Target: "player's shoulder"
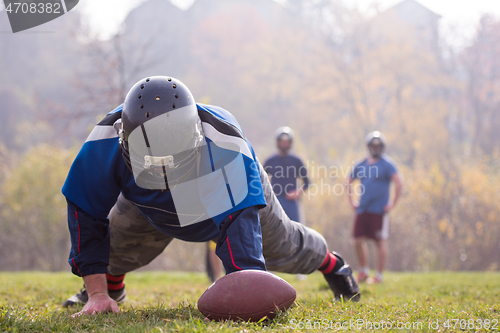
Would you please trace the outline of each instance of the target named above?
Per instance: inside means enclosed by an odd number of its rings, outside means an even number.
[[[384,154],[379,158],[385,162],[393,165],[396,166],[396,163],[393,158],[386,154]]]
[[[388,155],[387,154],[383,154],[381,157],[381,160],[397,169],[397,165],[395,161]]]
[[[87,138],[85,142],[101,142],[108,139],[118,139],[118,134],[116,130],[113,126],[117,120],[121,118],[123,107],[123,103],[110,112],[102,119],[99,122],[93,129]]]
[[[291,160],[296,163],[300,163],[303,164],[302,159],[298,156],[293,153],[289,153],[289,155],[288,155]]]
[[[244,137],[241,127],[235,117],[228,111],[220,107],[211,105],[201,104],[196,104],[197,106],[198,114],[201,120],[211,125],[216,129],[225,134],[236,136]]]
[[[265,160],[264,165],[267,165],[275,163],[279,157],[280,156],[276,153],[270,156]]]
[[[354,166],[355,168],[359,167],[363,165],[366,165],[368,160],[366,157],[364,157],[359,159],[354,162]]]
[[[114,109],[108,113],[106,115],[97,125],[100,126],[113,126],[113,125],[117,120],[121,118],[123,109],[123,104],[121,104]]]

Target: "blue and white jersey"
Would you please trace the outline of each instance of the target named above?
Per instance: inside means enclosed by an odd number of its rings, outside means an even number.
[[[106,258],[100,259],[93,263],[87,260],[95,255],[80,256],[82,250],[74,243],[82,244],[82,227],[76,210],[80,210],[91,218],[105,222],[120,193],[135,205],[149,222],[162,232],[172,237],[187,241],[202,242],[217,238],[220,233],[220,224],[232,214],[250,207],[256,207],[255,221],[242,223],[240,225],[259,223],[258,210],[266,205],[260,177],[259,166],[250,142],[246,139],[240,126],[232,114],[219,107],[197,104],[198,114],[200,118],[206,145],[201,151],[198,185],[195,192],[199,195],[185,195],[190,192],[178,190],[189,185],[182,184],[170,191],[153,190],[137,186],[134,176],[125,163],[118,144],[118,136],[113,125],[121,116],[123,104],[110,112],[91,132],[72,165],[62,191],[71,207],[76,206],[74,213],[68,211],[68,216],[73,245],[69,260],[75,274],[80,275],[102,273]],[[249,226],[247,238],[255,240],[256,246],[261,248],[260,224],[257,232],[254,226]],[[239,152],[228,161],[225,145],[236,147]],[[193,212],[192,207],[197,205],[205,208],[203,212]],[[98,236],[89,229],[88,238]],[[257,259],[263,262],[262,254],[256,253]],[[255,252],[255,249],[249,250],[242,247],[240,251]],[[83,271],[81,266],[95,267]],[[265,269],[265,265],[260,265],[260,269]],[[185,197],[175,197],[183,194]]]

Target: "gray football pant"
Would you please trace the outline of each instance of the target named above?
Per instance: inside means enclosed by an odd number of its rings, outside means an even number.
[[[293,274],[308,274],[318,269],[324,260],[328,250],[326,241],[323,236],[314,230],[294,221],[290,220],[282,208],[273,191],[267,175],[260,164],[260,175],[265,195],[267,206],[259,211],[262,234],[263,252],[266,263],[267,269],[275,271]],[[109,214],[111,237],[110,262],[108,268],[109,275],[122,275],[146,265],[159,255],[173,239],[153,227],[134,205],[120,194],[119,198]]]

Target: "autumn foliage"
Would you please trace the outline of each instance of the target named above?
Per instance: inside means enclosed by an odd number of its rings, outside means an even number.
[[[486,16],[482,18],[472,39],[460,47],[452,47],[438,32],[438,17],[413,0],[370,16],[335,1],[291,1],[293,7],[285,8],[272,1],[198,1],[187,11],[174,10],[163,2],[156,12],[150,10],[157,0],[149,0],[129,15],[122,30],[108,42],[89,37],[81,26],[80,37],[74,46],[83,64],[76,69],[73,78],[64,83],[74,87],[74,99],[78,105],[65,104],[64,117],[55,124],[47,120],[55,108],[32,108],[39,128],[44,123],[48,143],[29,150],[10,147],[0,149],[0,251],[11,256],[0,260],[0,269],[60,269],[66,267],[65,259],[69,246],[65,218],[65,200],[59,192],[74,154],[83,142],[96,117],[110,111],[134,82],[149,75],[175,75],[189,86],[198,101],[221,106],[235,114],[261,161],[275,150],[274,129],[287,124],[296,131],[295,152],[307,162],[311,172],[321,167],[346,171],[334,174],[311,174],[318,191],[311,188],[303,200],[306,224],[324,233],[331,247],[355,262],[351,237],[353,214],[344,192],[326,192],[326,188],[341,188],[354,162],[367,154],[363,138],[371,130],[381,130],[388,139],[387,153],[396,161],[405,180],[404,195],[391,215],[389,270],[498,270],[500,249],[500,152],[498,143],[500,138],[500,20]],[[201,269],[202,259],[182,255],[190,246],[174,244],[179,259],[166,256],[156,267]],[[145,21],[155,26],[155,33],[147,37],[136,29]],[[27,259],[34,250],[44,254],[45,261]],[[88,118],[70,117],[84,109]],[[414,6],[409,17],[403,4]],[[203,256],[203,247],[197,246],[195,252]],[[173,20],[164,20],[166,9]]]

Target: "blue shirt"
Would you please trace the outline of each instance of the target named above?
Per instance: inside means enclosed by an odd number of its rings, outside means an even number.
[[[389,202],[390,185],[393,175],[397,172],[397,168],[394,162],[391,158],[384,154],[380,157],[378,161],[373,164],[368,164],[368,159],[365,159],[355,166],[351,174],[351,179],[359,179],[361,183],[361,189],[357,192],[361,192],[360,201],[357,211],[358,214],[365,212],[380,214],[384,214],[384,208]]]
[[[290,154],[286,156],[280,156],[279,154],[275,154],[267,159],[264,164],[264,169],[271,177],[271,181],[274,191],[277,196],[286,196],[286,194],[297,189],[297,178],[301,178],[304,182],[303,189],[307,189],[309,185],[309,181],[307,175],[307,171],[301,159],[294,155]]]

